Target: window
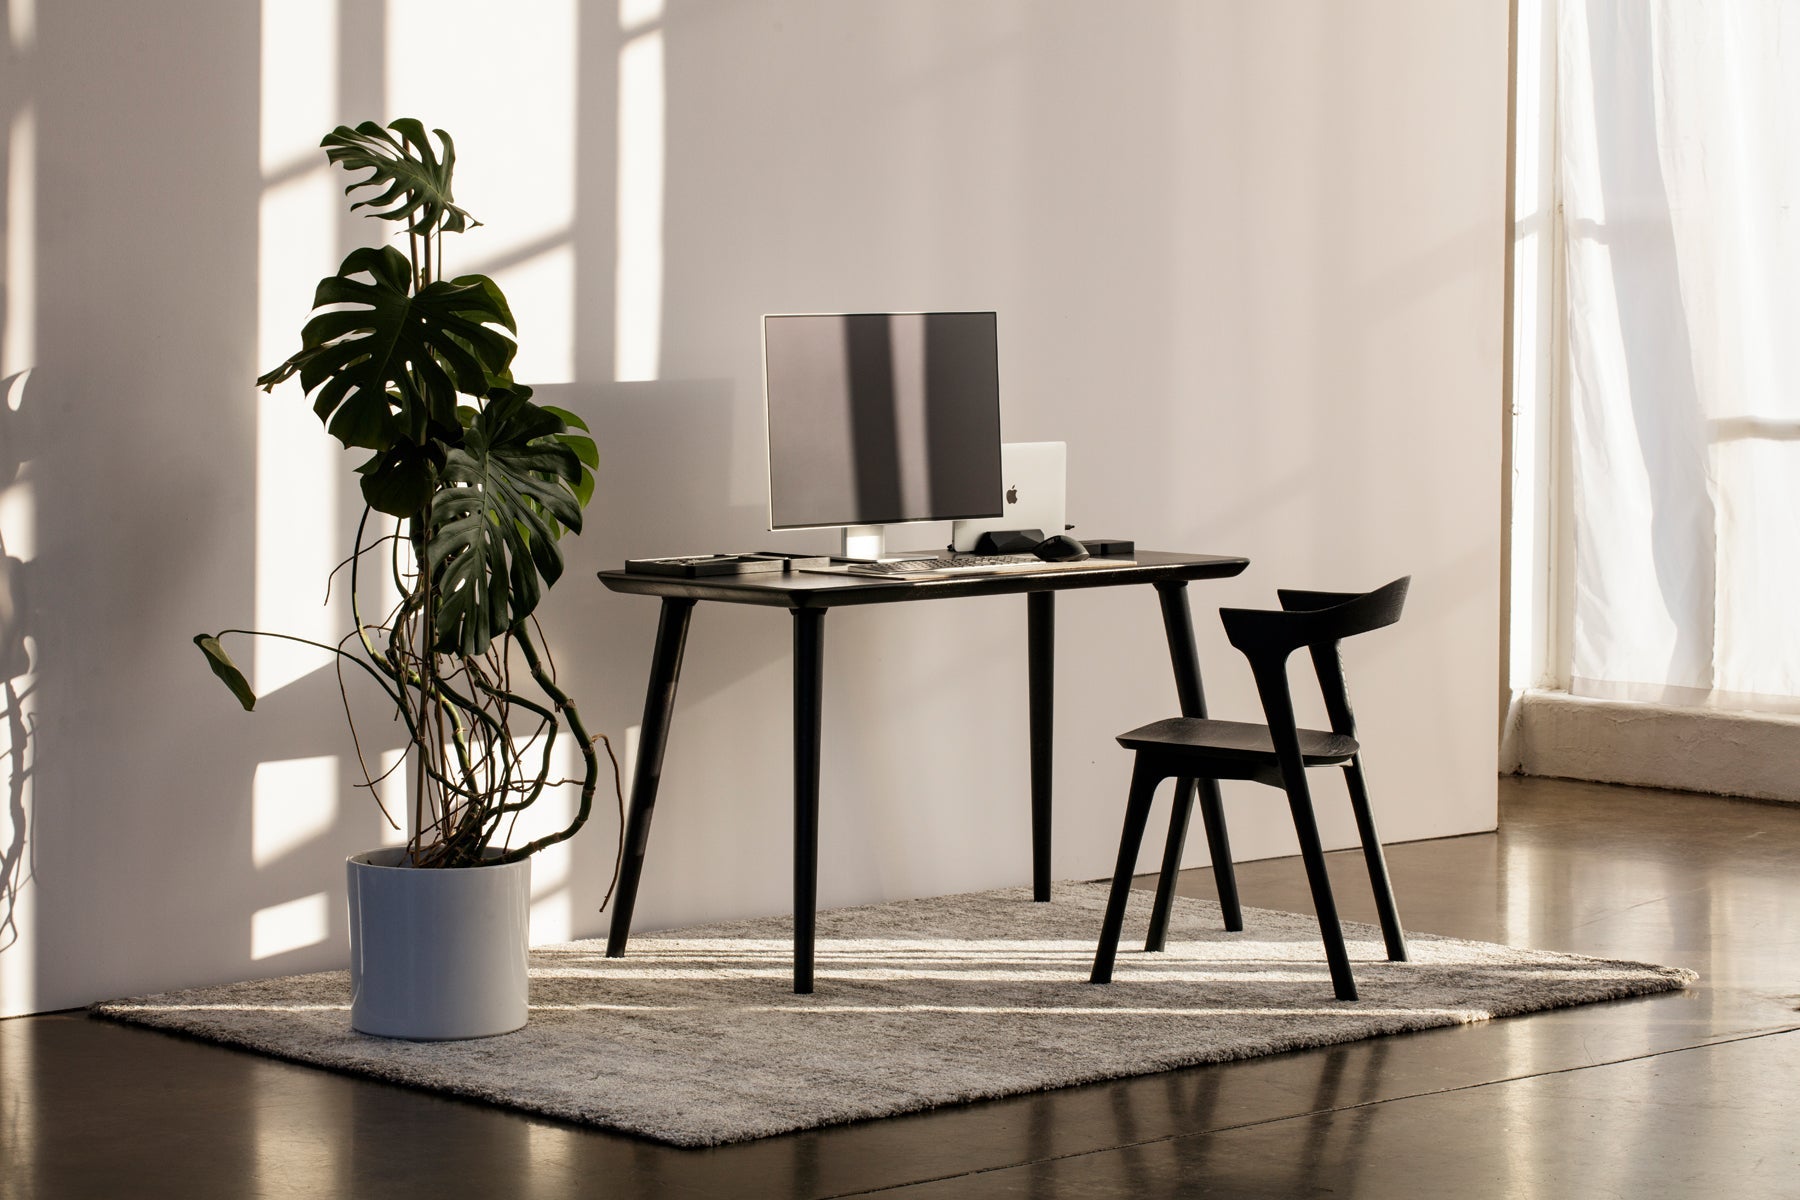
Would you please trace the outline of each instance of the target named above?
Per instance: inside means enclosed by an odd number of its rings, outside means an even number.
[[[1704,6],[1687,0],[1525,0],[1520,9],[1515,219],[1514,687],[1558,686],[1578,696],[1767,711],[1800,711],[1800,623],[1791,614],[1800,590],[1800,354],[1792,349],[1800,318],[1800,5],[1768,0]]]

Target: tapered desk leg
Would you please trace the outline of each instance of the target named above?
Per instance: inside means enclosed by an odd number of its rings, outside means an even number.
[[[1206,718],[1206,707],[1184,580],[1156,583],[1183,717]],[[1244,926],[1217,780],[1205,779],[1198,781],[1198,796],[1225,927],[1229,931],[1240,931]],[[1196,780],[1178,779],[1175,796],[1180,832],[1172,828],[1165,858],[1165,868],[1152,914],[1152,936],[1159,948],[1173,898],[1173,871],[1168,868],[1169,857],[1180,860],[1180,836],[1185,833],[1185,807],[1190,801]]]
[[[1033,887],[1034,901],[1045,902],[1050,899],[1052,831],[1052,777],[1055,597],[1053,591],[1028,592],[1028,664]]]
[[[644,710],[624,838],[623,854],[607,944],[607,957],[622,957],[627,942],[658,788],[679,673],[694,600],[670,597],[663,599]]]
[[[822,714],[823,609],[795,609],[794,616],[793,677],[794,869],[794,993],[813,993],[815,921],[817,886],[819,791]]]

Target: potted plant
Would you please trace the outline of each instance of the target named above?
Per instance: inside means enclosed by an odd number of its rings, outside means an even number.
[[[440,129],[441,157],[418,120],[336,128],[321,143],[330,161],[362,176],[344,189],[365,194],[350,207],[404,226],[407,248],[359,248],[318,285],[299,351],[256,381],[266,392],[296,374],[331,436],[370,455],[357,469],[365,508],[346,567],[353,629],[330,651],[385,693],[408,737],[411,818],[406,846],[354,855],[348,862],[354,1027],[367,1033],[414,1038],[479,1037],[518,1028],[526,1019],[526,934],[531,854],[571,837],[588,818],[599,775],[596,749],[572,701],[559,686],[533,614],[544,591],[563,573],[559,537],[580,531],[598,454],[584,423],[570,412],[532,401],[532,390],[512,377],[516,324],[500,287],[482,274],[446,278],[443,237],[479,223],[452,201],[453,143]],[[517,816],[553,785],[552,747],[567,732],[582,758],[578,810],[564,829],[510,846]],[[195,637],[212,670],[250,710],[256,696],[220,641],[231,635],[289,637],[268,631],[231,629]],[[380,614],[365,610],[370,559],[400,597]],[[364,785],[377,783],[363,762]]]

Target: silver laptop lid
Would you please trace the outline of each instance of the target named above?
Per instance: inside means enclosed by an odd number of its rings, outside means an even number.
[[[952,547],[959,552],[971,552],[982,533],[1040,529],[1046,537],[1064,532],[1066,517],[1066,442],[1003,443],[1001,457],[1004,509],[1001,517],[956,521],[953,525]]]

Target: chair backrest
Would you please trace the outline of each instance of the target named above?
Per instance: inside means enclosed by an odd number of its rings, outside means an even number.
[[[1354,722],[1343,674],[1339,644],[1342,639],[1391,625],[1400,618],[1411,577],[1403,577],[1367,593],[1334,593],[1288,590],[1278,592],[1282,610],[1220,609],[1220,613],[1229,641],[1249,658],[1271,728],[1293,728],[1292,706],[1287,687],[1285,663],[1291,653],[1303,645],[1310,650],[1333,732],[1354,737]]]

